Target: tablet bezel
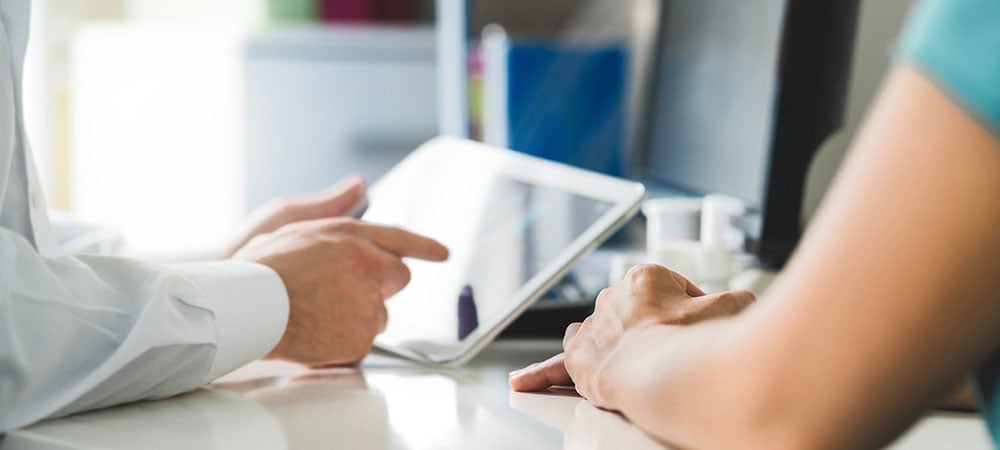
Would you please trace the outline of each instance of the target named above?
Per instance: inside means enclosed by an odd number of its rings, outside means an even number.
[[[425,165],[424,158],[433,158],[438,161],[465,161],[467,169],[477,164],[481,167],[486,166],[508,178],[610,203],[612,207],[560,252],[551,263],[544,267],[515,292],[509,309],[491,322],[481,322],[478,328],[459,342],[452,344],[425,344],[423,349],[383,342],[377,336],[374,343],[376,348],[429,365],[451,367],[460,366],[475,356],[505,328],[565,276],[580,259],[597,247],[638,213],[647,192],[642,184],[579,169],[512,151],[492,147],[476,142],[450,137],[438,137],[422,145],[369,189],[369,200],[376,203],[389,182],[385,181],[398,172],[406,172],[411,164]],[[392,224],[406,228],[407,224]]]

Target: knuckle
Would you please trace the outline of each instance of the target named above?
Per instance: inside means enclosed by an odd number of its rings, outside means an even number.
[[[626,279],[632,283],[641,285],[649,283],[656,279],[657,277],[665,274],[669,274],[669,270],[662,266],[656,264],[647,263],[634,266],[630,268],[626,275]]]
[[[336,247],[336,252],[340,257],[352,260],[356,263],[363,259],[364,251],[360,242],[354,239],[345,238],[335,240],[332,244]]]
[[[615,288],[611,287],[607,287],[609,288],[602,289],[598,295],[595,301],[595,308],[602,308],[609,302],[611,297],[613,297]]]
[[[566,330],[563,334],[563,346],[565,350],[566,345],[569,344],[580,330],[580,327],[584,324],[580,322],[575,322],[570,324],[566,328]]]
[[[344,217],[334,217],[336,218],[331,218],[326,221],[326,226],[328,230],[341,233],[350,234],[355,234],[360,230],[361,224],[357,219]]]
[[[373,263],[373,259],[371,253],[365,243],[358,239],[354,238],[344,238],[339,240],[340,252],[346,257],[352,260],[356,263],[364,267],[370,267]]]
[[[576,332],[575,336],[580,334],[581,330],[594,330],[596,320],[594,316],[595,315],[591,315],[586,318],[581,322],[577,323],[577,329],[574,331]],[[588,334],[584,331],[584,335]]]

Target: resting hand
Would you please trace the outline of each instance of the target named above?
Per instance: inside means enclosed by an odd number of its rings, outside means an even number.
[[[256,262],[271,267],[281,278],[288,292],[290,309],[288,323],[280,341],[268,357],[288,360],[314,366],[353,364],[360,362],[369,351],[375,336],[385,328],[387,317],[384,301],[405,287],[411,276],[401,258],[410,257],[439,261],[447,258],[449,250],[433,240],[395,228],[380,226],[344,218],[334,218],[293,223],[274,232],[258,235],[234,255],[234,259]]]
[[[515,391],[533,391],[547,388],[551,386],[575,384],[577,391],[597,406],[607,407],[596,390],[594,381],[597,372],[625,334],[633,330],[655,325],[684,325],[737,314],[754,301],[754,295],[747,291],[733,291],[707,295],[688,280],[678,274],[658,265],[641,265],[632,268],[620,284],[602,291],[595,304],[595,312],[583,322],[570,325],[563,340],[564,354],[557,355],[544,362],[535,364],[511,374],[510,385]]]
[[[222,259],[230,258],[254,237],[263,234],[273,232],[286,225],[298,222],[343,216],[349,212],[353,206],[362,199],[366,185],[360,176],[355,175],[346,178],[323,192],[273,200],[256,209],[242,224],[238,233],[223,249],[220,255]]]

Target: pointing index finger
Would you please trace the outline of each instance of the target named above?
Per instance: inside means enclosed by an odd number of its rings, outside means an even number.
[[[400,257],[411,257],[433,261],[443,261],[448,258],[449,252],[447,248],[433,239],[395,227],[384,226],[369,224],[367,230],[369,237],[375,245]]]

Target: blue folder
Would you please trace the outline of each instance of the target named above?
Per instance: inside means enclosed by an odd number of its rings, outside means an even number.
[[[602,45],[511,43],[507,49],[507,103],[508,147],[532,155],[615,176],[625,175],[625,163],[626,53],[619,45]]]

